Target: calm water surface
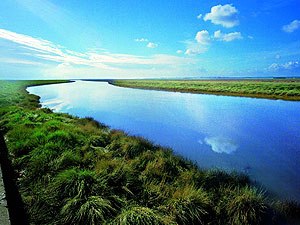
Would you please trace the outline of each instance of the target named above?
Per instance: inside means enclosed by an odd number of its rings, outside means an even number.
[[[112,128],[125,130],[128,134],[144,136],[155,143],[173,148],[176,153],[192,160],[202,167],[207,168],[221,168],[229,171],[233,170],[242,171],[261,184],[274,194],[280,197],[300,201],[300,102],[207,95],[133,89],[116,87],[103,82],[76,81],[72,83],[32,87],[28,88],[28,92],[41,96],[42,107],[47,107],[59,112],[65,112],[82,117],[90,116],[108,125]]]

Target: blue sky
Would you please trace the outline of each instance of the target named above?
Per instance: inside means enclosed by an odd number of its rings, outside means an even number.
[[[0,7],[0,79],[97,78],[163,78],[233,76],[254,77],[279,76],[300,76],[300,0],[246,0],[242,1],[186,0],[141,1],[133,0],[71,0],[67,1],[55,0],[1,0]]]

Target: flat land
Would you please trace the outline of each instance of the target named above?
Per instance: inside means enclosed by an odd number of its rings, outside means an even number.
[[[180,92],[221,95],[234,96],[249,97],[273,99],[291,100],[298,101],[300,100],[300,79],[257,79],[255,80],[241,79],[239,80],[116,80],[110,81],[110,83],[117,86],[135,88],[143,89],[160,90]]]
[[[191,162],[173,154],[171,150],[157,146],[142,138],[129,136],[122,131],[112,130],[91,118],[80,118],[62,113],[54,113],[48,109],[41,109],[39,105],[39,97],[26,92],[26,86],[54,83],[66,81],[0,81],[0,131],[4,134],[15,177],[30,224],[115,224],[119,225],[146,224],[277,224],[282,221],[286,224],[290,221],[299,221],[299,204],[292,202],[273,201],[262,189],[255,186],[246,175],[215,170],[203,170]]]

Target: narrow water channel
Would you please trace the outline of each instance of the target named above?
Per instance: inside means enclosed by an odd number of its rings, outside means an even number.
[[[50,108],[58,112],[64,112],[81,117],[91,117],[115,129],[121,129],[132,135],[140,135],[160,145],[171,147],[176,153],[194,161],[201,167],[208,168],[220,168],[229,171],[235,170],[244,172],[266,188],[272,193],[283,199],[291,199],[300,201],[300,102],[221,96],[195,94],[144,90],[116,87],[104,82],[77,81],[72,83],[50,85],[31,87],[26,90],[41,97],[42,106]]]

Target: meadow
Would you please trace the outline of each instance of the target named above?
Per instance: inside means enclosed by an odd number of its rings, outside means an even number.
[[[268,196],[266,190],[256,186],[246,175],[233,172],[229,173],[218,170],[203,170],[192,162],[174,154],[172,150],[155,145],[143,138],[130,136],[120,130],[113,130],[101,123],[90,118],[80,118],[61,113],[54,113],[49,109],[41,109],[39,103],[39,97],[26,93],[27,86],[64,82],[68,81],[0,81],[0,130],[4,134],[10,157],[15,174],[15,179],[23,200],[30,224],[135,224],[139,225],[158,224],[214,224],[218,225],[229,224],[296,224],[299,219],[299,204],[295,202],[283,202]],[[299,89],[299,83],[295,83],[297,94]]]
[[[293,100],[300,101],[300,79],[267,79],[255,80],[251,79],[229,80],[143,80],[114,80],[109,82],[117,86],[135,88],[159,90],[194,93],[211,94],[219,95],[238,96],[274,99]]]

